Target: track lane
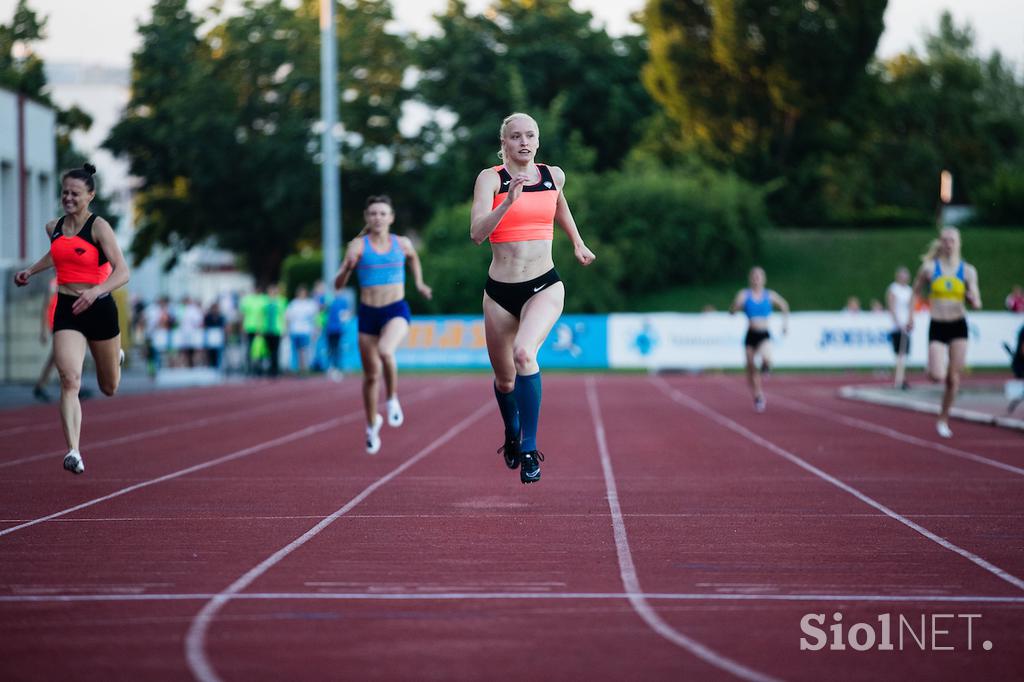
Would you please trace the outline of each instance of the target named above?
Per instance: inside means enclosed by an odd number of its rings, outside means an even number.
[[[479,679],[482,670],[504,679],[544,679],[557,671],[562,679],[620,680],[637,674],[662,678],[692,675],[715,679],[715,669],[657,637],[624,602],[597,605],[568,597],[553,603],[514,599],[491,602],[429,600],[430,594],[455,588],[472,593],[568,593],[596,589],[621,590],[596,446],[586,426],[587,408],[579,377],[546,377],[540,444],[548,455],[541,483],[523,487],[492,450],[500,440],[500,422],[486,381],[475,387],[464,406],[485,404],[489,416],[369,497],[356,511],[363,516],[345,516],[252,583],[248,590],[332,591],[341,588],[372,594],[412,594],[427,597],[427,601],[339,605],[314,601],[276,605],[292,616],[276,625],[270,605],[235,599],[223,609],[228,621],[215,623],[208,634],[209,655],[226,679],[244,679],[255,671],[257,658],[272,677],[294,671],[312,677],[344,660],[345,668],[361,679],[386,679],[409,674],[422,679]],[[316,654],[296,655],[296,640],[310,641]],[[341,620],[340,629],[317,626],[317,619]],[[389,641],[386,666],[381,663],[381,646]],[[343,626],[354,618],[354,632]],[[314,612],[305,623],[306,608]]]
[[[741,387],[719,384],[705,389],[701,396],[706,404],[781,447],[797,454],[948,540],[985,558],[1017,577],[1024,576],[1024,511],[1006,501],[1024,498],[1024,476],[972,459],[952,456],[929,446],[929,440],[920,444],[896,439],[852,424],[820,417],[804,408],[805,402],[785,397],[770,404],[768,413],[757,415],[736,398]],[[887,416],[892,410],[876,406],[875,413]]]

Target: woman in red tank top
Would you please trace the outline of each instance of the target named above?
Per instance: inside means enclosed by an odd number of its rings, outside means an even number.
[[[47,224],[46,229],[51,245],[49,252],[28,268],[15,274],[15,285],[25,286],[33,275],[54,267],[57,273],[58,293],[53,326],[53,355],[61,380],[60,415],[69,452],[64,456],[64,468],[78,475],[84,471],[84,462],[79,451],[82,414],[79,393],[86,349],[90,349],[95,362],[99,387],[108,397],[116,392],[120,379],[121,352],[117,308],[110,293],[129,281],[129,270],[109,223],[89,211],[89,205],[95,195],[94,167],[86,163],[83,168],[70,170],[63,175],[61,198],[65,215]]]
[[[541,396],[540,369],[536,359],[538,350],[562,312],[565,288],[554,268],[552,257],[553,222],[557,222],[572,242],[576,260],[585,267],[596,259],[581,237],[564,196],[565,174],[560,168],[534,162],[539,145],[539,129],[534,118],[518,112],[504,119],[499,132],[503,165],[482,170],[476,179],[471,217],[471,237],[478,245],[489,239],[493,255],[483,299],[486,344],[494,373],[494,390],[505,427],[504,444],[499,448],[509,469],[520,468],[521,483],[531,483],[540,480],[539,462],[543,459],[536,442]]]

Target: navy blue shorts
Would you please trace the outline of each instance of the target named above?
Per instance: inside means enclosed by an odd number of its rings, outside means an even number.
[[[410,310],[407,301],[403,300],[381,307],[374,307],[359,303],[358,310],[358,333],[378,336],[387,322],[396,317],[403,317],[407,322],[411,320]]]

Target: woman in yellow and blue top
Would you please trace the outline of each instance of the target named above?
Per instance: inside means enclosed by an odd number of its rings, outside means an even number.
[[[746,377],[753,395],[755,411],[764,412],[766,404],[762,383],[762,374],[770,370],[771,363],[771,346],[769,328],[769,319],[774,306],[782,310],[783,318],[782,331],[785,336],[788,330],[789,307],[787,301],[773,290],[766,288],[766,274],[763,268],[756,266],[750,270],[748,277],[749,288],[739,290],[729,308],[730,315],[742,310],[748,318],[748,330],[744,340]],[[756,364],[759,356],[761,361],[760,370]]]
[[[968,338],[968,328],[966,320],[966,303],[979,310],[982,305],[976,268],[961,259],[961,237],[958,228],[948,226],[941,229],[939,238],[932,243],[928,251],[922,258],[922,264],[915,278],[914,292],[918,296],[928,296],[930,312],[928,372],[931,381],[946,382],[940,414],[936,426],[937,433],[944,438],[953,437],[948,422],[950,410],[956,395],[966,358]],[[913,300],[910,301],[910,330],[913,325]]]
[[[378,399],[382,374],[386,388],[388,424],[393,427],[402,426],[404,415],[398,400],[396,350],[409,331],[410,312],[405,297],[405,266],[408,261],[417,288],[425,298],[430,299],[433,291],[423,281],[421,264],[410,239],[389,233],[395,217],[390,197],[381,195],[368,197],[364,213],[365,227],[357,237],[350,242],[334,282],[336,291],[343,289],[352,273],[357,272],[360,288],[358,312],[358,342],[363,368],[363,397],[367,420],[366,433],[366,452],[376,454],[381,448],[380,430],[384,420],[378,412]]]

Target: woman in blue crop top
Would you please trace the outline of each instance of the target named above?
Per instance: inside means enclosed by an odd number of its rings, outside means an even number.
[[[747,380],[752,392],[756,412],[764,412],[766,404],[762,386],[762,374],[770,370],[771,362],[771,348],[769,328],[769,320],[773,307],[778,307],[783,315],[782,331],[784,336],[788,331],[789,306],[785,299],[774,291],[766,288],[766,275],[764,269],[756,265],[749,273],[749,288],[741,289],[736,295],[729,309],[730,315],[742,310],[748,318],[748,329],[744,343],[746,359],[745,363]],[[761,360],[760,369],[756,363],[759,355]]]
[[[363,369],[363,398],[367,421],[366,432],[366,451],[375,455],[381,447],[380,430],[384,420],[378,412],[378,400],[382,374],[387,394],[386,406],[389,426],[396,427],[403,425],[404,417],[397,395],[397,367],[395,352],[409,331],[410,312],[405,297],[405,266],[408,261],[417,290],[426,298],[430,300],[433,290],[423,282],[421,262],[409,238],[391,234],[390,229],[395,217],[390,197],[381,195],[368,197],[364,211],[365,227],[349,244],[334,283],[336,289],[342,289],[353,272],[357,274],[360,287],[358,314],[359,346]]]

